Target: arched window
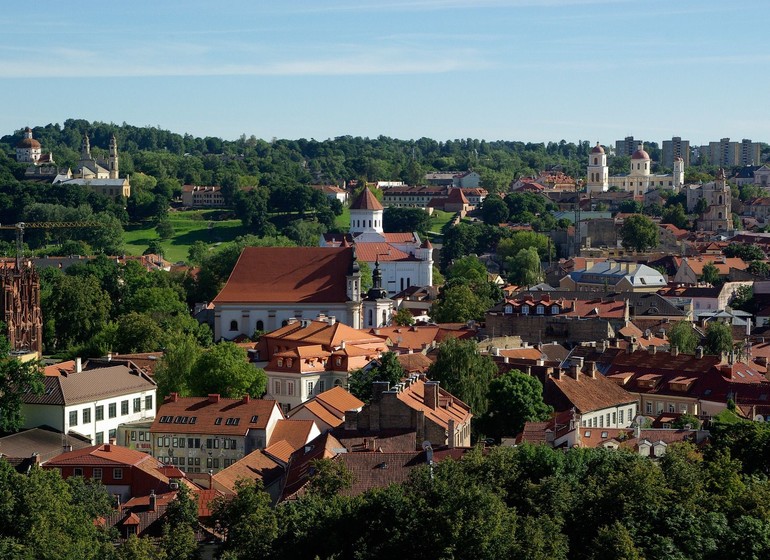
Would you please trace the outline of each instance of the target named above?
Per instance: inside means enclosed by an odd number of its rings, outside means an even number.
[[[256,330],[261,331],[265,330],[264,329],[264,323],[262,320],[258,320],[256,324]]]
[[[594,165],[597,165],[598,163],[598,158],[595,157],[594,160]]]
[[[382,313],[382,324],[383,326],[387,325],[387,310],[383,310]]]
[[[288,320],[283,320],[282,322],[282,326],[284,326],[288,325]]]
[[[337,387],[342,386],[342,384],[341,380],[337,379],[336,381],[335,379],[334,386]]]
[[[230,323],[230,331],[237,331],[238,329],[238,323],[236,320],[232,320]]]
[[[721,219],[722,219],[722,212],[719,212],[718,214],[718,218]]]
[[[368,322],[370,326],[375,326],[374,323],[374,319],[373,310],[369,309],[371,310],[368,310]]]
[[[293,363],[293,362],[292,358],[287,358],[286,363],[287,367],[292,367]]]
[[[723,204],[723,198],[721,194],[718,199],[718,202],[720,205]]]
[[[277,361],[277,366],[279,367],[283,367],[283,358],[278,358]]]

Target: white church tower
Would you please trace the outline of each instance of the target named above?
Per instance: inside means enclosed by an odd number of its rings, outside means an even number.
[[[587,170],[587,193],[607,192],[608,188],[608,182],[609,172],[607,164],[607,156],[603,147],[597,142],[596,146],[592,149],[589,155],[589,164]]]
[[[684,180],[685,175],[684,168],[685,167],[683,158],[679,157],[676,157],[673,162],[673,183],[674,191],[678,193],[680,189],[684,186],[685,178]]]
[[[365,186],[358,198],[350,205],[350,227],[349,232],[354,235],[361,233],[379,234],[383,235],[383,214],[384,210],[382,205],[368,188]]]

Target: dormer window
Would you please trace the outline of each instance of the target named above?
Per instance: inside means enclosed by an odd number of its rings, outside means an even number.
[[[556,315],[559,314],[559,308],[557,305],[553,305],[552,307],[551,305],[551,313],[552,315]]]
[[[536,310],[537,315],[543,315],[545,309],[543,305],[537,305]]]
[[[337,357],[335,361],[336,366],[340,366],[342,365],[342,361],[341,357]]]
[[[527,305],[523,305],[521,308],[521,314],[524,315],[528,315],[529,313],[529,306]]]
[[[283,360],[282,358],[278,358],[277,362],[277,366],[279,367],[283,367]]]
[[[292,367],[293,361],[291,358],[287,358],[286,363],[287,367]]]
[[[513,312],[513,306],[509,304],[504,307],[504,313],[507,314],[512,314]]]

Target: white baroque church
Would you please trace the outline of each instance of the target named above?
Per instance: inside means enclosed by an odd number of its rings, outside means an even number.
[[[350,228],[348,234],[328,233],[321,237],[320,243],[321,247],[340,247],[355,246],[358,261],[367,262],[372,271],[378,266],[382,276],[382,288],[391,297],[413,286],[427,287],[433,284],[433,247],[427,239],[423,241],[416,232],[400,233],[384,233],[383,222],[384,207],[366,186],[350,207]]]
[[[631,192],[635,196],[640,196],[649,190],[658,189],[671,189],[677,192],[684,184],[684,162],[681,157],[675,159],[673,165],[673,173],[656,175],[651,173],[651,158],[641,144],[631,156],[629,173],[627,175],[609,176],[609,169],[607,163],[607,155],[603,147],[597,142],[596,146],[590,151],[587,172],[587,193],[607,192],[611,187],[616,187],[625,192]]]

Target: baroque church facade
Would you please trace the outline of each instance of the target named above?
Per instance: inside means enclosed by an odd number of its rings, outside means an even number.
[[[90,140],[86,132],[82,142],[80,159],[74,171],[67,170],[66,174],[60,175],[54,180],[54,184],[71,185],[82,185],[99,194],[115,198],[120,197],[126,198],[130,197],[130,181],[128,177],[120,178],[119,173],[119,157],[116,137],[112,135],[109,145],[109,155],[107,160],[95,158],[91,153]]]
[[[596,146],[590,151],[587,172],[587,193],[607,192],[612,186],[626,192],[631,192],[635,196],[642,196],[645,192],[655,189],[670,189],[677,192],[684,186],[684,161],[680,158],[675,158],[673,165],[673,174],[651,174],[651,158],[642,145],[631,155],[629,173],[626,175],[610,176],[607,161],[607,155],[603,147],[597,142]]]

